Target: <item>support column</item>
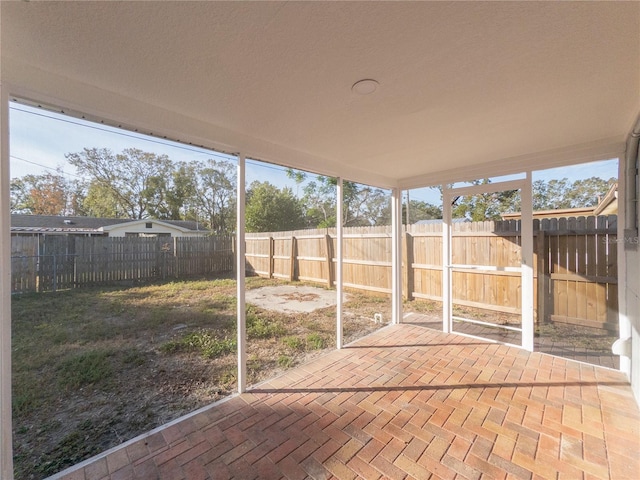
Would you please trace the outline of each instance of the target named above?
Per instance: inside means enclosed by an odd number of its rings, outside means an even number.
[[[452,198],[446,183],[442,187],[443,206],[442,255],[442,295],[443,327],[443,332],[447,333],[451,333],[451,317],[452,313],[451,298],[451,273],[450,269],[451,259],[451,224],[452,208],[451,204]]]
[[[11,277],[10,197],[9,188],[10,179],[9,166],[9,100],[6,88],[0,85],[0,246],[0,409],[0,479],[13,479],[12,440],[11,352],[11,295],[10,291]]]
[[[237,351],[238,371],[237,378],[238,392],[243,393],[246,389],[246,314],[245,291],[245,183],[245,158],[242,153],[238,157],[237,184],[237,215],[236,238],[237,286]]]
[[[522,298],[522,310],[521,314],[522,330],[522,347],[531,352],[534,350],[534,281],[533,268],[534,264],[533,253],[533,225],[532,202],[532,191],[531,172],[527,172],[525,181],[521,191],[521,248],[522,288],[521,292]]]
[[[627,238],[625,234],[625,228],[633,229],[636,225],[626,225],[627,215],[627,195],[631,195],[634,193],[627,191],[627,186],[635,182],[627,182],[627,175],[629,175],[628,162],[637,162],[628,154],[618,158],[618,212],[617,239],[623,239],[624,243],[617,243],[618,260],[617,261],[618,283],[623,288],[618,288],[618,300],[619,338],[623,341],[632,337],[632,331],[627,302],[627,263],[628,247],[626,243]],[[626,374],[629,379],[631,379],[631,357],[624,355],[620,355],[620,371]],[[633,258],[633,252],[629,255]]]
[[[400,324],[402,321],[402,250],[401,246],[402,232],[402,191],[397,187],[392,190],[391,206],[392,214],[392,324]]]
[[[336,187],[336,266],[335,270],[336,280],[337,301],[336,316],[336,348],[340,350],[343,346],[343,179],[338,177]]]

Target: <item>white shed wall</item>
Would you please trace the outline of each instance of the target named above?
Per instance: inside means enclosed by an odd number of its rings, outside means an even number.
[[[158,234],[169,234],[173,237],[194,237],[203,236],[209,233],[204,231],[200,232],[185,232],[177,228],[173,228],[165,224],[161,224],[150,220],[153,226],[152,228],[146,228],[145,223],[133,224],[126,224],[113,228],[108,231],[108,235],[111,237],[123,237],[128,233],[138,233],[151,235]]]

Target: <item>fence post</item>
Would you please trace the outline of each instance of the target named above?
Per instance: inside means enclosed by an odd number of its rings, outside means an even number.
[[[327,233],[325,236],[326,245],[327,265],[327,276],[328,286],[330,289],[333,285],[333,277],[332,272],[333,268],[333,248],[331,236]]]
[[[297,241],[296,237],[292,234],[291,241],[291,247],[290,264],[290,268],[289,281],[293,281],[296,279],[295,272],[295,266],[297,254]]]
[[[273,236],[269,235],[269,248],[268,269],[268,278],[271,279],[273,278],[274,268],[274,245],[275,241]]]
[[[412,266],[414,262],[413,247],[413,236],[407,231],[405,234],[405,247],[403,250],[404,276],[404,282],[405,286],[404,293],[405,300],[413,300],[414,282],[414,272]]]
[[[57,292],[57,253],[56,251],[53,255],[53,292]]]

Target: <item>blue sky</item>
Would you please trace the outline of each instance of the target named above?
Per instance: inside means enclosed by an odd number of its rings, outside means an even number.
[[[165,154],[175,161],[200,160],[208,158],[231,159],[229,156],[215,152],[117,129],[12,102],[10,112],[10,131],[11,177],[19,177],[28,174],[38,174],[60,168],[69,179],[77,176],[72,166],[66,163],[65,154],[79,152],[86,147],[110,148],[115,154],[131,147],[160,154]],[[586,169],[584,165],[565,167],[534,172],[532,180],[547,180],[566,177],[571,181],[586,177],[597,176],[606,179],[617,176],[617,160],[590,163]],[[296,193],[295,181],[287,178],[282,167],[248,160],[246,174],[247,185],[255,180],[268,181],[281,188],[288,185]],[[424,188],[410,191],[411,199],[440,204],[439,192],[434,189]]]
[[[216,152],[118,129],[19,104],[12,104],[10,112],[11,168],[11,178],[20,177],[29,174],[38,174],[46,172],[55,172],[59,167],[68,178],[77,178],[74,167],[66,163],[65,154],[79,152],[85,148],[108,148],[117,154],[128,148],[137,148],[145,151],[168,155],[174,161],[202,160],[210,158],[235,162],[234,157]],[[283,167],[247,160],[246,180],[249,185],[254,180],[269,181],[280,186],[290,186],[295,190],[295,182],[286,178]]]

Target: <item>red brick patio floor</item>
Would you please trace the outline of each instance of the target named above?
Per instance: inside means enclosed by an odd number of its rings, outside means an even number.
[[[74,479],[280,479],[382,479],[480,479],[640,479],[640,413],[624,375],[613,370],[456,335],[449,335],[417,325],[388,326],[340,351],[334,351],[238,395],[205,408],[63,472],[55,478]]]

